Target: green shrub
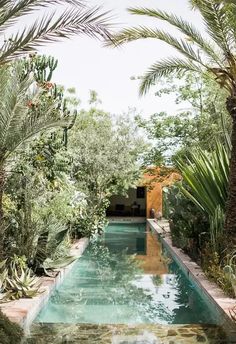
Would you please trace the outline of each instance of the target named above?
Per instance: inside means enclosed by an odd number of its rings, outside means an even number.
[[[23,331],[20,326],[16,324],[11,322],[2,312],[0,309],[0,343],[3,344],[20,344],[23,338]]]
[[[223,261],[227,260],[227,256],[225,259],[221,259],[218,253],[212,250],[211,246],[208,244],[202,252],[202,266],[203,270],[209,279],[215,282],[227,295],[231,297],[235,297],[233,288],[231,282],[230,278],[224,270],[225,262]]]
[[[210,238],[207,238],[207,232],[209,224],[206,218],[202,212],[197,208],[195,204],[182,194],[178,185],[174,185],[169,188],[164,188],[164,216],[170,220],[170,226],[172,239],[172,243],[176,246],[182,249],[190,255],[193,259],[198,259],[199,254],[201,247],[205,241]]]

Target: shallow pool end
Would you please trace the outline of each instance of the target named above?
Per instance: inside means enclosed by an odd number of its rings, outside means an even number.
[[[40,282],[41,285],[40,288],[41,293],[35,297],[31,299],[26,299],[24,298],[2,304],[0,304],[0,308],[5,315],[13,322],[17,323],[23,328],[25,333],[28,333],[31,325],[34,320],[40,311],[48,301],[51,294],[55,287],[59,286],[71,270],[76,261],[65,267],[60,269],[56,277],[41,277]],[[79,258],[83,253],[87,247],[89,243],[89,238],[81,238],[72,245],[70,252],[70,256],[75,256]]]

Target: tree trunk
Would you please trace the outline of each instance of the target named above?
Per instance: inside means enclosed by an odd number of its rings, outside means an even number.
[[[229,112],[231,116],[233,124],[232,131],[232,136],[231,138],[232,146],[230,162],[229,185],[229,193],[227,202],[226,207],[226,213],[225,228],[234,245],[236,244],[236,96],[228,98],[226,105]]]
[[[2,224],[3,216],[3,194],[5,182],[5,173],[4,169],[0,168],[0,225]]]
[[[0,260],[1,260],[5,258],[4,253],[4,232],[3,215],[3,194],[5,182],[5,173],[4,169],[0,167]]]

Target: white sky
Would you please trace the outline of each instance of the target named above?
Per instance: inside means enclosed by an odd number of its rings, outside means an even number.
[[[103,108],[112,113],[119,113],[126,112],[129,107],[134,107],[146,117],[155,112],[163,111],[172,112],[176,112],[178,108],[171,96],[159,98],[154,96],[154,89],[144,97],[140,99],[138,95],[138,81],[132,81],[129,77],[140,75],[153,63],[162,58],[175,54],[175,52],[165,44],[156,40],[142,40],[130,43],[120,48],[113,49],[103,47],[101,42],[82,36],[81,36],[68,41],[49,45],[45,48],[41,49],[42,53],[55,56],[59,61],[58,67],[54,74],[54,81],[69,87],[75,87],[83,106],[88,98],[89,90],[93,89],[97,91],[103,103]],[[143,6],[153,8],[157,8],[177,14],[190,21],[199,27],[200,23],[199,18],[196,13],[190,11],[189,5],[187,0],[88,0],[88,3],[92,5],[103,4],[105,9],[112,9],[118,23],[118,27],[134,25],[157,25],[165,29],[170,27],[168,25],[154,19],[141,16],[132,16],[125,11],[127,7]]]

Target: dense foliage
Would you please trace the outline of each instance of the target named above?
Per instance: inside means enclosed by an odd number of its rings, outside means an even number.
[[[50,81],[58,61],[50,58],[34,55],[29,59],[19,63],[19,82],[33,73],[34,77],[31,82],[37,83],[36,88],[40,88],[36,98],[31,95],[31,88],[24,88],[22,92],[16,93],[15,100],[19,99],[24,106],[19,105],[19,111],[8,111],[13,123],[6,131],[10,143],[5,151],[2,149],[2,184],[2,194],[1,249],[1,300],[23,297],[31,297],[37,293],[37,280],[33,274],[51,274],[51,270],[70,263],[76,258],[69,256],[70,242],[75,238],[101,233],[106,224],[106,209],[109,204],[109,197],[114,194],[124,193],[139,180],[139,170],[138,159],[143,147],[142,141],[135,133],[135,125],[127,118],[115,118],[97,107],[98,103],[95,92],[91,92],[89,109],[77,111],[79,103],[74,90],[67,91]],[[23,115],[26,123],[31,122],[32,130],[27,134],[22,123]],[[19,280],[25,276],[26,289],[20,287]],[[18,139],[17,131],[23,135],[22,139]],[[48,121],[45,116],[48,107]],[[15,64],[11,68],[15,73]],[[17,143],[13,147],[14,139]]]
[[[84,194],[84,198],[87,205],[80,217],[76,226],[79,232],[87,235],[95,231],[102,231],[106,222],[106,209],[109,204],[109,199],[112,195],[119,194],[125,194],[129,187],[135,184],[139,178],[140,174],[137,158],[142,151],[143,146],[142,141],[135,132],[135,126],[126,118],[119,117],[115,120],[107,113],[92,106],[91,110],[80,113],[78,120],[72,132],[68,147],[76,147],[73,152],[73,174],[79,189]]]
[[[181,108],[178,112],[171,114],[164,112],[156,113],[152,115],[147,120],[137,115],[136,120],[139,126],[145,131],[152,143],[151,150],[146,153],[145,160],[146,164],[152,164],[156,165],[165,164],[175,164],[178,157],[184,158],[189,155],[190,150],[201,148],[207,151],[214,149],[216,139],[220,142],[225,143],[225,128],[229,133],[231,130],[231,123],[224,104],[225,94],[224,90],[216,86],[214,81],[208,76],[204,76],[201,78],[197,75],[193,73],[189,73],[184,76],[177,78],[170,77],[161,79],[157,84],[156,97],[174,96],[175,103]]]
[[[20,327],[20,326],[16,324],[11,322],[0,310],[0,343],[3,344],[20,344],[22,340],[23,336],[23,331]]]

